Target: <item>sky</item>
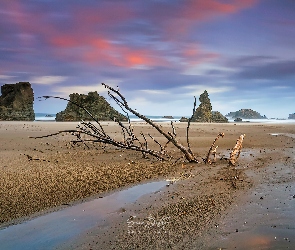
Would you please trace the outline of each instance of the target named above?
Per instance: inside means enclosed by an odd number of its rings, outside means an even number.
[[[285,118],[290,114],[295,112],[295,0],[79,0],[12,0],[0,0],[0,85],[22,81],[30,82],[34,90],[35,98],[45,95],[68,97],[70,93],[86,94],[91,91],[96,91],[114,106],[101,84],[103,82],[114,87],[118,86],[131,107],[146,115],[160,115],[191,116],[194,99],[207,90],[214,111],[219,111],[224,114],[244,108],[250,108],[268,117]],[[40,101],[36,99],[34,106],[35,112],[55,113],[65,109],[67,102],[55,99]]]

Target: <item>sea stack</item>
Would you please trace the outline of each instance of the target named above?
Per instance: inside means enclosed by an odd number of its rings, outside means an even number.
[[[2,95],[0,97],[0,120],[17,121],[34,121],[35,117],[33,106],[34,102],[34,95],[33,90],[29,82],[20,82],[15,84],[6,84],[1,87],[1,91]]]
[[[82,108],[74,104],[75,103],[83,107],[92,114],[94,118],[100,121],[110,121],[115,118],[121,121],[127,121],[127,118],[116,110],[107,102],[103,96],[101,96],[96,92],[90,92],[86,95],[84,94],[80,94],[76,93],[70,94],[70,101],[67,105],[65,110],[60,112],[56,114],[56,121],[82,121],[80,120],[88,121],[92,120],[91,116]]]

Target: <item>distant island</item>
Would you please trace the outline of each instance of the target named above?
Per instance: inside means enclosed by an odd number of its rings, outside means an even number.
[[[161,118],[170,119],[174,119],[174,117],[172,116],[164,116]]]
[[[245,119],[267,119],[267,118],[264,114],[263,116],[259,113],[258,112],[251,109],[240,109],[239,111],[231,112],[226,115],[226,117],[238,118]]]
[[[291,114],[290,113],[288,119],[295,119],[295,113]]]

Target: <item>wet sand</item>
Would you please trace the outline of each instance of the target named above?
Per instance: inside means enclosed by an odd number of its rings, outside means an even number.
[[[55,132],[62,129],[74,129],[77,123],[33,122],[0,122],[0,198],[0,221],[2,227],[36,216],[109,194],[116,190],[149,180],[177,179],[160,192],[148,195],[134,203],[121,208],[110,218],[104,226],[96,226],[86,231],[79,237],[62,244],[59,248],[84,249],[132,249],[136,248],[147,249],[192,249],[198,246],[210,247],[212,235],[217,239],[223,233],[216,230],[227,211],[243,197],[261,183],[257,181],[257,175],[252,174],[256,171],[261,171],[276,163],[283,163],[287,166],[294,166],[293,148],[295,139],[282,134],[295,135],[294,124],[195,124],[191,124],[190,137],[192,149],[201,161],[205,156],[214,139],[219,132],[225,132],[225,137],[218,140],[217,162],[210,166],[203,163],[193,164],[183,162],[163,163],[153,158],[143,159],[140,153],[117,149],[111,146],[104,148],[97,145],[97,149],[84,150],[82,145],[72,148],[68,142],[72,137],[68,135],[37,139],[29,139],[28,136],[38,136]],[[243,150],[236,168],[228,168],[226,159],[240,134],[246,134]],[[113,123],[103,123],[107,132],[120,140],[122,137],[120,129]],[[133,126],[139,132],[150,133],[160,141],[161,137],[144,123],[137,123]],[[186,140],[185,135],[186,123],[176,123],[177,138],[185,145]],[[163,122],[162,126],[171,131],[169,124]],[[151,147],[157,149],[157,145],[150,143]],[[175,152],[176,157],[181,154]]]

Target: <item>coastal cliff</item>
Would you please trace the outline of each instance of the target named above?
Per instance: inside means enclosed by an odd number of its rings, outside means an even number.
[[[88,95],[75,93],[70,94],[70,101],[67,105],[65,110],[60,112],[56,114],[56,121],[82,121],[80,120],[88,121],[93,119],[87,114],[87,112],[73,103],[74,102],[83,107],[87,109],[94,117],[100,121],[106,121],[113,120],[114,117],[122,121],[127,121],[127,118],[121,114],[112,107],[110,105],[103,96],[101,96],[96,92],[89,92]]]
[[[15,84],[6,84],[1,87],[1,91],[2,95],[0,97],[0,120],[19,121],[34,121],[35,117],[33,106],[34,100],[34,95],[33,90],[29,82],[20,82]]]

